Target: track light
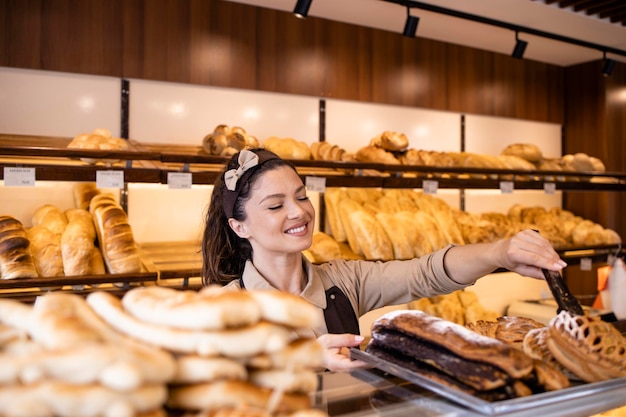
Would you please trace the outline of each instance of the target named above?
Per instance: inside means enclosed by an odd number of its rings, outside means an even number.
[[[516,30],[515,35],[516,43],[511,56],[514,58],[518,59],[522,59],[526,48],[528,43],[527,41],[522,40],[518,38],[518,33]]]
[[[404,28],[403,32],[403,36],[408,37],[415,37],[417,28],[419,21],[419,17],[410,15],[410,8],[411,7],[407,6],[407,17]]]
[[[309,9],[312,2],[312,0],[297,0],[296,5],[293,12],[296,17],[301,18],[306,18],[308,14]]]
[[[604,63],[602,71],[602,76],[607,77],[611,75],[615,65],[615,61],[613,59],[607,58],[606,57],[606,51],[604,51],[603,54]]]

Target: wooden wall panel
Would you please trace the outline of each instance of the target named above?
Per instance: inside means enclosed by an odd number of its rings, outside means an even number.
[[[373,102],[560,123],[564,120],[562,68],[546,64],[514,59],[505,55],[419,38],[409,39],[396,33],[314,18],[299,20],[290,13],[219,0],[0,0],[0,21],[5,23],[0,29],[0,66],[7,66],[114,76],[268,91]]]
[[[121,72],[122,32],[122,23],[119,18],[121,11],[121,0],[99,0],[89,1],[67,0],[41,1],[41,30],[39,39],[41,51],[40,55],[41,67],[52,71],[72,72],[102,75],[116,75]]]
[[[40,63],[41,47],[40,43],[31,40],[41,38],[42,21],[41,6],[42,0],[1,0],[0,5],[0,61],[4,66],[28,68],[39,68]]]

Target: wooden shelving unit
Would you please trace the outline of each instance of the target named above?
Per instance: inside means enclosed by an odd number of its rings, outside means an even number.
[[[200,146],[151,144],[129,141],[130,149],[125,151],[104,151],[73,149],[66,148],[71,138],[0,134],[0,179],[4,178],[4,167],[33,167],[36,171],[36,179],[43,181],[96,181],[96,171],[106,169],[123,170],[125,183],[167,183],[168,172],[191,172],[193,184],[213,184],[227,159],[206,154]],[[435,180],[440,188],[467,189],[500,189],[501,181],[513,181],[515,189],[543,189],[546,182],[554,183],[556,190],[597,191],[626,191],[626,173],[589,173],[550,171],[526,171],[437,167],[299,160],[292,160],[302,177],[312,176],[325,178],[326,187],[422,188],[423,180]],[[0,280],[0,296],[30,299],[52,288],[66,288],[78,293],[85,293],[97,288],[113,291],[123,291],[133,285],[167,285],[183,288],[200,287],[202,262],[199,242],[161,242],[140,245],[145,271],[139,274],[5,280]],[[600,260],[621,248],[605,246],[589,248],[569,248],[558,251],[567,259],[578,259],[585,257]],[[85,159],[106,160],[110,163],[88,164]]]

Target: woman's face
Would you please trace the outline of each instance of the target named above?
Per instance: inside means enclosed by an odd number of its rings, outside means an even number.
[[[305,187],[297,173],[289,167],[283,166],[266,172],[258,179],[252,188],[249,200],[244,203],[244,210],[246,214],[246,220],[240,221],[229,219],[231,228],[241,237],[249,240],[256,255],[261,252],[288,253],[300,252],[310,247],[312,240],[315,218],[314,208],[307,196]]]

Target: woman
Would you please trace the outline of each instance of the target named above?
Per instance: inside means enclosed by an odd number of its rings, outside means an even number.
[[[302,181],[293,165],[265,149],[243,150],[231,158],[224,171],[216,181],[207,215],[206,226],[203,237],[203,280],[205,285],[218,284],[250,289],[276,289],[299,295],[324,311],[325,323],[319,328],[310,330],[325,348],[325,365],[328,370],[346,370],[365,365],[359,361],[351,361],[346,353],[349,347],[357,346],[364,340],[359,334],[358,317],[374,309],[389,305],[403,304],[415,299],[453,292],[473,284],[477,279],[501,267],[530,277],[543,278],[541,267],[557,271],[566,266],[547,240],[534,231],[525,230],[508,239],[493,243],[457,246],[452,245],[418,259],[383,262],[336,260],[319,265],[312,265],[301,253],[311,245],[314,230],[315,212]]]

